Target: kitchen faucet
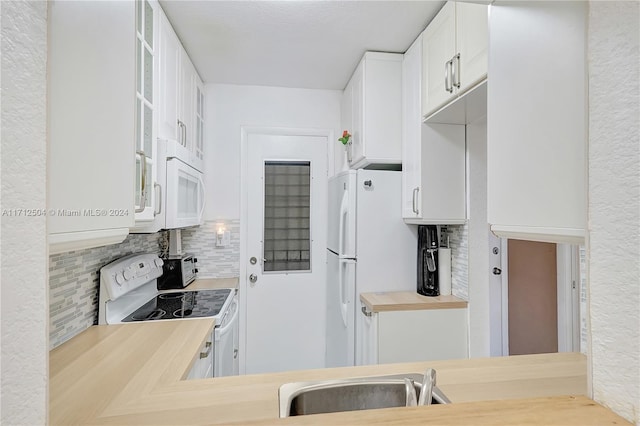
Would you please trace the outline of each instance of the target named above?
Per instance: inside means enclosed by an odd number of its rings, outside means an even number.
[[[433,368],[428,368],[425,372],[421,389],[418,405],[431,405],[432,399],[433,389],[436,384],[436,372]]]

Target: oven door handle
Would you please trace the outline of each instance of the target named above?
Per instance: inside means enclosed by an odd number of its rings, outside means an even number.
[[[238,317],[238,312],[239,310],[237,304],[236,305],[235,312],[234,312],[232,317],[230,321],[223,327],[218,328],[216,331],[215,335],[215,339],[216,343],[218,341],[231,330],[232,330],[235,325],[236,322]]]

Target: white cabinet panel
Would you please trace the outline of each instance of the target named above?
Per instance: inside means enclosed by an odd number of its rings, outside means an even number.
[[[584,2],[497,2],[491,8],[489,69],[492,81],[488,88],[488,220],[496,234],[506,237],[555,242],[582,243],[586,230],[586,132],[587,118],[586,77],[587,73],[585,31],[587,7]],[[541,36],[531,38],[532,29]]]
[[[191,150],[195,149],[193,145],[195,132],[195,108],[196,72],[184,48],[181,45],[180,52],[180,84],[179,89],[179,119],[182,124],[182,144]]]
[[[123,240],[134,221],[134,154],[136,73],[136,11],[134,2],[54,2],[50,4],[49,35],[49,100],[48,209],[56,214],[48,214],[48,227],[51,253],[115,243]]]
[[[467,309],[435,309],[431,310],[378,312],[378,363],[416,362],[421,361],[456,359],[468,358],[467,320]]]
[[[158,137],[163,139],[178,140],[179,136],[178,122],[180,67],[180,62],[181,46],[179,41],[165,14],[161,11],[159,22],[159,87],[160,91],[159,96],[159,104]]]
[[[440,123],[459,124],[468,124],[468,106],[456,109],[454,114],[443,114],[432,120],[432,115],[442,108],[447,109],[464,98],[465,93],[487,78],[488,37],[488,9],[486,5],[450,1],[446,3],[423,33],[423,85],[422,116],[429,121]]]
[[[368,312],[361,301],[357,314],[363,331],[358,337],[356,351],[357,365],[363,365],[455,359],[463,359],[468,358],[468,309],[435,309],[402,311]]]
[[[165,14],[161,10],[160,15],[159,68],[159,115],[158,138],[176,141],[188,149],[192,153],[193,161],[192,166],[199,170],[203,168],[204,125],[203,84],[190,58],[179,40]]]
[[[351,131],[352,135],[351,145],[352,155],[351,164],[355,164],[362,161],[365,155],[364,138],[365,134],[364,125],[364,103],[363,101],[365,76],[364,78],[365,67],[364,60],[358,66],[355,71],[351,82],[352,92],[352,99],[351,103],[352,111],[351,117],[352,119]]]
[[[421,87],[422,61],[421,36],[405,53],[403,61],[403,163],[402,215],[406,222],[418,224],[453,224],[464,223],[466,216],[466,189],[465,150],[465,125],[425,124],[421,123]]]
[[[345,90],[342,103],[343,109],[350,107],[350,111],[343,112],[341,119],[343,130],[348,130],[352,135],[351,145],[352,159],[348,165],[353,169],[363,168],[374,165],[401,165],[401,113],[402,101],[401,64],[403,55],[387,53],[367,52],[359,64]]]
[[[460,85],[457,91],[459,96],[475,85],[486,78],[487,74],[488,60],[488,10],[486,5],[460,2],[456,3],[456,38],[457,48],[460,55],[459,77]]]
[[[445,75],[448,75],[450,80],[452,71],[448,64],[456,52],[456,45],[455,32],[456,26],[455,3],[450,1],[445,4],[443,8],[424,31],[423,35],[424,85],[423,106],[424,116],[454,98],[453,89],[449,90],[445,86]]]
[[[421,187],[421,108],[422,66],[422,34],[404,54],[402,66],[402,212],[403,218],[414,218],[419,217],[419,208],[418,203]]]

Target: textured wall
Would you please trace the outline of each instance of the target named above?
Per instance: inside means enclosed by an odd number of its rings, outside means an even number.
[[[113,245],[52,255],[49,259],[49,310],[50,316],[49,323],[49,348],[52,349],[98,322],[99,269],[114,260],[132,253],[149,252],[160,253],[159,241],[161,233],[154,234],[131,234],[121,243]]]
[[[1,360],[1,424],[41,425],[47,422],[47,383],[48,377],[47,324],[47,262],[46,217],[12,216],[16,209],[46,209],[46,96],[47,2],[2,1],[1,6],[1,141],[1,231]]]
[[[640,14],[638,2],[607,2],[591,1],[588,28],[589,92],[589,240],[587,244],[592,376],[593,398],[633,422],[640,423],[640,258],[639,244],[640,204],[640,123],[640,73],[639,66]]]
[[[188,253],[194,254],[198,260],[198,276],[204,278],[226,278],[237,277],[239,273],[240,239],[240,221],[236,219],[230,220],[225,219],[221,220],[207,221],[200,227],[182,230],[182,236],[183,250]],[[230,231],[230,245],[223,247],[216,247],[216,233],[219,225],[223,225],[226,230]]]

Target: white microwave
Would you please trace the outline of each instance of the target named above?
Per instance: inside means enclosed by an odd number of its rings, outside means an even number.
[[[165,220],[163,229],[172,229],[188,227],[202,224],[205,204],[205,191],[203,173],[189,164],[190,154],[186,148],[174,141],[160,141],[159,167],[164,168],[165,196],[161,202],[164,208]]]

